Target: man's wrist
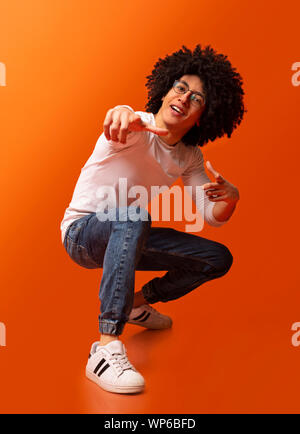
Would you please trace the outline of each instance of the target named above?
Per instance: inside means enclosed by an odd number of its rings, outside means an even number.
[[[224,201],[219,201],[221,202],[216,202],[214,207],[213,210],[213,214],[216,220],[220,222],[224,222],[228,220],[232,215],[236,207],[237,201],[232,201],[228,203]]]

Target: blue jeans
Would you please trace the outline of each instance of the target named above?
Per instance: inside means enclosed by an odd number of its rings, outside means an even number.
[[[221,244],[201,237],[167,228],[151,227],[151,217],[144,209],[138,209],[142,214],[139,220],[134,219],[136,208],[129,207],[110,210],[107,216],[109,220],[103,221],[106,214],[101,214],[92,213],[75,221],[68,227],[64,241],[64,245],[70,257],[78,264],[86,268],[103,268],[103,272],[99,295],[101,303],[99,319],[99,327],[100,333],[120,335],[127,321],[133,305],[134,291],[135,270],[158,271],[167,271],[163,277],[153,279],[142,287],[142,293],[147,302],[152,304],[159,301],[164,302],[177,299],[193,290],[205,282],[223,276],[230,268],[232,264],[232,256],[228,248]]]

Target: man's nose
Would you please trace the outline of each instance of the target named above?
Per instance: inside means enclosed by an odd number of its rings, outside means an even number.
[[[190,102],[190,98],[192,94],[192,92],[190,90],[185,93],[180,95],[180,101],[184,104],[189,104]]]

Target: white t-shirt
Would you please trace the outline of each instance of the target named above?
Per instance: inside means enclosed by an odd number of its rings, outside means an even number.
[[[192,186],[191,196],[196,202],[196,186],[198,186],[197,193],[197,207],[205,221],[212,226],[220,226],[226,222],[218,222],[214,217],[212,211],[215,203],[210,201],[199,186],[211,181],[205,172],[203,156],[199,147],[187,146],[180,142],[175,146],[167,145],[158,135],[144,130],[143,132],[131,132],[127,137],[126,144],[106,140],[104,133],[101,134],[91,155],[82,169],[75,188],[71,202],[66,210],[61,224],[62,242],[69,225],[75,220],[94,212],[101,211],[104,203],[110,208],[114,208],[119,202],[120,189],[130,191],[133,197],[126,200],[128,205],[136,200],[141,186],[148,195],[148,201],[153,198],[153,192],[158,190],[154,186],[160,187],[165,186],[170,187],[181,176],[184,186]],[[155,119],[153,113],[139,112],[136,113],[146,122],[155,125]],[[141,206],[147,206],[141,199]],[[112,195],[114,191],[114,200],[110,199]]]

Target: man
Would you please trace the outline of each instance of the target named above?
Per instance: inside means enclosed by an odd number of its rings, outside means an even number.
[[[71,202],[65,213],[61,226],[64,245],[71,258],[78,264],[87,268],[104,268],[100,288],[101,312],[99,316],[100,340],[92,345],[86,369],[86,376],[105,390],[118,393],[133,393],[143,391],[145,381],[128,360],[125,348],[119,338],[127,322],[149,328],[162,329],[171,327],[172,319],[158,312],[150,305],[158,301],[167,302],[181,297],[207,281],[223,276],[231,268],[232,256],[228,249],[221,244],[201,237],[167,228],[151,228],[151,218],[145,209],[147,205],[141,201],[137,205],[128,191],[140,185],[150,193],[152,186],[172,185],[180,176],[185,186],[192,187],[192,197],[196,200],[195,187],[203,186],[201,209],[206,222],[213,226],[220,226],[230,219],[239,198],[238,189],[218,173],[208,161],[207,168],[215,179],[212,183],[205,172],[202,153],[199,147],[224,135],[230,136],[244,115],[242,79],[224,55],[218,54],[209,46],[202,49],[199,44],[193,52],[185,47],[169,56],[158,61],[147,83],[149,94],[146,112],[136,112],[129,106],[118,106],[108,111],[104,123],[104,133],[100,137],[92,154],[81,171]],[[162,278],[154,278],[134,294],[134,270],[167,270]],[[120,179],[126,179],[126,202],[120,192]],[[116,195],[109,195],[112,190]]]

